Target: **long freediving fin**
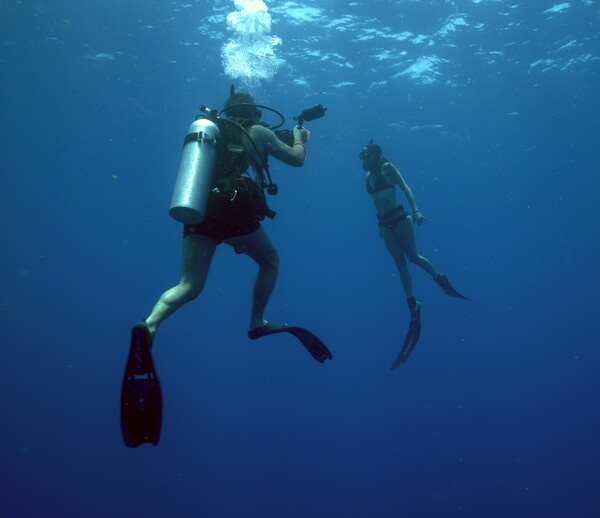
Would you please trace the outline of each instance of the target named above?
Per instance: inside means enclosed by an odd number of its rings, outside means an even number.
[[[434,279],[447,295],[454,297],[459,298],[466,300],[470,300],[455,289],[453,287],[450,283],[446,275],[440,272]]]
[[[315,335],[306,329],[296,326],[289,326],[286,324],[280,324],[266,323],[265,325],[248,331],[248,337],[253,340],[272,334],[281,333],[285,332],[291,334],[298,339],[315,360],[321,363],[328,359],[333,359],[332,354],[324,343]]]
[[[401,364],[407,361],[416,346],[420,336],[421,328],[420,314],[421,308],[419,304],[413,312],[411,316],[411,320],[409,326],[402,348],[392,365],[390,369],[395,369]]]
[[[134,325],[131,332],[131,343],[122,383],[120,415],[123,440],[127,447],[135,448],[145,443],[151,443],[155,446],[159,444],[162,420],[162,398],[161,389],[151,353],[152,337],[145,322],[139,322]]]

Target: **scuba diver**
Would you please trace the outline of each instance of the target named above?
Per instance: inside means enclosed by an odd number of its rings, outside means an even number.
[[[293,131],[284,130],[289,140],[285,144],[271,127],[261,122],[261,107],[279,115],[284,123],[283,116],[271,108],[256,104],[252,96],[246,93],[236,93],[233,87],[221,113],[201,106],[203,113],[192,125],[184,141],[184,150],[170,212],[173,217],[183,223],[183,256],[180,282],[163,293],[146,319],[133,325],[129,352],[123,380],[121,400],[121,422],[124,441],[127,446],[136,447],[146,442],[158,445],[162,415],[162,400],[160,386],[152,358],[151,349],[158,328],[163,321],[186,303],[192,301],[202,292],[216,248],[224,242],[237,253],[246,255],[258,264],[258,274],[254,285],[248,335],[252,341],[274,333],[289,333],[298,339],[315,360],[321,363],[332,358],[331,352],[319,338],[304,328],[269,322],[263,316],[278,275],[278,253],[260,222],[266,217],[273,217],[274,213],[268,208],[264,193],[265,187],[271,195],[278,190],[271,180],[268,161],[269,155],[292,167],[302,167],[305,160],[309,134],[302,126],[303,121],[323,116],[325,108],[320,105],[304,111]]]
[[[379,224],[380,234],[395,262],[398,269],[411,315],[409,327],[402,349],[391,367],[393,369],[406,362],[419,340],[421,329],[420,313],[422,305],[414,298],[411,276],[407,267],[406,258],[423,269],[439,284],[447,295],[463,299],[467,299],[453,288],[445,274],[437,272],[429,260],[418,254],[413,227],[413,222],[420,226],[426,221],[418,209],[412,191],[397,168],[383,156],[381,148],[371,140],[360,152],[359,157],[363,163],[363,170],[367,172],[366,179],[366,188],[374,203]],[[400,187],[409,203],[412,211],[412,218],[405,210],[402,204],[397,201],[395,186]]]

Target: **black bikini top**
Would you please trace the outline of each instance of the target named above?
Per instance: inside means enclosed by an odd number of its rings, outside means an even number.
[[[371,195],[386,189],[390,188],[394,188],[385,178],[381,172],[381,169],[377,172],[372,171],[367,177],[366,180],[366,188],[367,192]]]

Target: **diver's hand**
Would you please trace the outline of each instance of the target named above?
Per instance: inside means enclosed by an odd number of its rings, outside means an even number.
[[[424,216],[417,210],[413,212],[413,219],[417,226],[421,226],[426,221]]]
[[[302,128],[295,127],[293,130],[294,140],[294,142],[301,142],[299,143],[305,144],[308,140],[308,132],[306,129]]]

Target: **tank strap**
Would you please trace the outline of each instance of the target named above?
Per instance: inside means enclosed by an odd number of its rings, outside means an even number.
[[[199,142],[203,140],[209,140],[213,143],[215,143],[216,139],[211,138],[207,137],[205,132],[199,132],[197,133],[190,133],[185,136],[183,145],[185,146],[187,144],[194,141],[198,141]]]

